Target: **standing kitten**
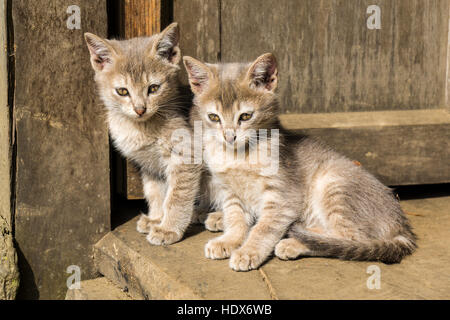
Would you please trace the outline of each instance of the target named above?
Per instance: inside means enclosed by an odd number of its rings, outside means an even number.
[[[190,57],[184,57],[184,63],[189,75],[190,85],[195,94],[192,118],[203,122],[204,126],[216,134],[204,136],[205,160],[212,174],[216,188],[215,201],[223,208],[225,233],[207,243],[205,253],[207,258],[216,259],[230,258],[230,267],[237,271],[245,271],[259,267],[273,251],[280,259],[293,259],[299,256],[326,256],[352,260],[378,260],[388,263],[400,262],[404,256],[413,252],[415,248],[415,238],[398,202],[390,190],[369,173],[343,156],[338,154],[312,139],[296,137],[283,130],[278,121],[279,107],[275,91],[278,79],[276,60],[272,54],[265,54],[251,64],[228,64],[216,65],[204,64]],[[267,163],[261,160],[261,152],[268,149],[275,156],[279,152],[278,170],[267,170]],[[266,139],[261,139],[261,134],[252,135],[252,130],[277,129]],[[236,152],[244,150],[243,157],[235,157]],[[278,135],[279,149],[276,140]]]
[[[180,92],[178,79],[180,54],[178,45],[179,33],[177,24],[173,23],[162,32],[153,36],[120,41],[102,39],[86,32],[85,37],[91,56],[91,60],[99,93],[106,107],[109,129],[115,147],[127,158],[136,164],[140,169],[144,190],[144,194],[150,208],[148,216],[143,215],[139,221],[137,228],[139,232],[148,233],[147,240],[154,245],[170,244],[180,240],[192,217],[193,207],[199,186],[201,171],[201,165],[184,164],[181,157],[174,150],[181,145],[171,139],[175,130],[191,130],[187,121],[186,105],[189,108],[189,100],[184,99]]]

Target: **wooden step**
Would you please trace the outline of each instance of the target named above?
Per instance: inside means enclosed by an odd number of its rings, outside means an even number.
[[[411,256],[405,258],[400,264],[390,265],[373,262],[359,262],[320,258],[306,258],[293,261],[282,261],[277,258],[272,258],[258,270],[247,272],[235,272],[228,267],[228,260],[209,260],[204,257],[204,246],[208,240],[219,235],[203,230],[202,226],[193,226],[181,242],[163,247],[150,245],[146,240],[144,235],[138,233],[135,228],[137,218],[132,219],[105,236],[94,248],[94,258],[98,271],[119,287],[125,290],[135,299],[314,299],[447,299],[450,288],[450,256],[447,254],[450,236],[450,196],[424,199],[402,201],[402,206],[407,213],[419,238],[419,249]],[[371,273],[378,266],[381,277],[381,289],[369,289],[367,283]]]
[[[184,240],[176,244],[164,247],[152,246],[146,241],[145,236],[136,231],[136,220],[135,218],[107,235],[94,246],[94,258],[98,271],[121,288],[125,288],[134,299],[232,299],[233,297],[243,299],[270,299],[270,295],[264,282],[258,272],[244,273],[237,273],[230,270],[224,260],[220,262],[206,260],[203,254],[203,244],[214,235],[203,231],[201,226],[195,226],[188,231]]]
[[[65,300],[132,300],[130,296],[107,279],[103,277],[90,280],[81,281],[80,289],[69,289],[66,295]]]

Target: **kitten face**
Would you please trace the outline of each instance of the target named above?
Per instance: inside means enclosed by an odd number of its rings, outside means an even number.
[[[198,120],[202,120],[208,129],[213,131],[212,137],[220,144],[224,143],[230,145],[245,145],[258,129],[268,129],[277,121],[278,107],[275,92],[277,81],[277,69],[275,57],[271,54],[265,54],[250,64],[225,64],[215,65],[205,64],[190,57],[184,57],[184,63],[189,76],[189,81],[195,96],[194,102],[195,106],[194,112],[196,113]]]
[[[102,39],[92,34],[86,33],[85,37],[91,56],[91,63],[96,73],[95,78],[101,97],[105,105],[110,111],[117,112],[136,121],[145,121],[155,114],[163,111],[170,103],[177,90],[177,76],[179,69],[180,51],[178,46],[179,36],[177,24],[175,23],[169,26],[160,34],[145,38],[137,38],[121,41]]]

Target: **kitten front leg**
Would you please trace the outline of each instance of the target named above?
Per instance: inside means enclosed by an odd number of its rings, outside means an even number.
[[[223,212],[219,211],[211,212],[211,209],[217,209],[215,208],[211,208],[212,203],[214,203],[214,195],[217,191],[213,182],[212,178],[209,173],[204,171],[202,174],[201,187],[200,185],[199,208],[203,210],[203,214],[199,215],[199,220],[204,224],[206,229],[212,232],[224,231],[224,225]]]
[[[242,244],[249,230],[249,223],[246,218],[244,211],[240,202],[236,197],[231,197],[224,202],[223,213],[219,212],[215,212],[216,216],[221,217],[223,214],[223,218],[225,233],[222,235],[209,241],[205,246],[205,257],[211,259],[224,259],[230,257],[231,253]]]
[[[295,219],[295,214],[289,210],[282,207],[282,205],[272,201],[267,201],[264,206],[262,213],[256,225],[252,228],[248,237],[242,247],[232,253],[230,260],[230,267],[236,271],[247,271],[258,268],[268,257],[273,251],[275,246],[285,234],[289,226]]]
[[[144,196],[147,202],[149,209],[148,215],[142,214],[137,223],[137,231],[141,233],[149,233],[152,227],[160,223],[162,219],[163,215],[163,209],[162,209],[165,190],[165,184],[163,181],[159,181],[152,178],[143,172],[142,177]]]
[[[193,213],[195,198],[197,194],[198,190],[200,175],[200,167],[195,165],[174,165],[169,171],[168,180],[168,186],[163,206],[164,215],[160,224],[152,227],[146,239],[152,244],[157,245],[166,245],[171,244],[180,240],[191,221]]]

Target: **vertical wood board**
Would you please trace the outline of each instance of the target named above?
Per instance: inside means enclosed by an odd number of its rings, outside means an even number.
[[[102,1],[83,1],[76,4],[80,9],[81,29],[68,30],[66,22],[70,15],[66,10],[75,3],[69,0],[39,1],[14,0],[11,7],[13,24],[15,52],[15,80],[14,108],[17,134],[17,154],[15,232],[22,278],[20,298],[63,299],[67,290],[66,282],[70,274],[65,272],[70,265],[79,266],[82,279],[88,279],[96,275],[92,259],[92,247],[110,228],[109,144],[104,111],[95,91],[95,84],[83,33],[88,31],[106,37],[107,24],[106,3]]]

